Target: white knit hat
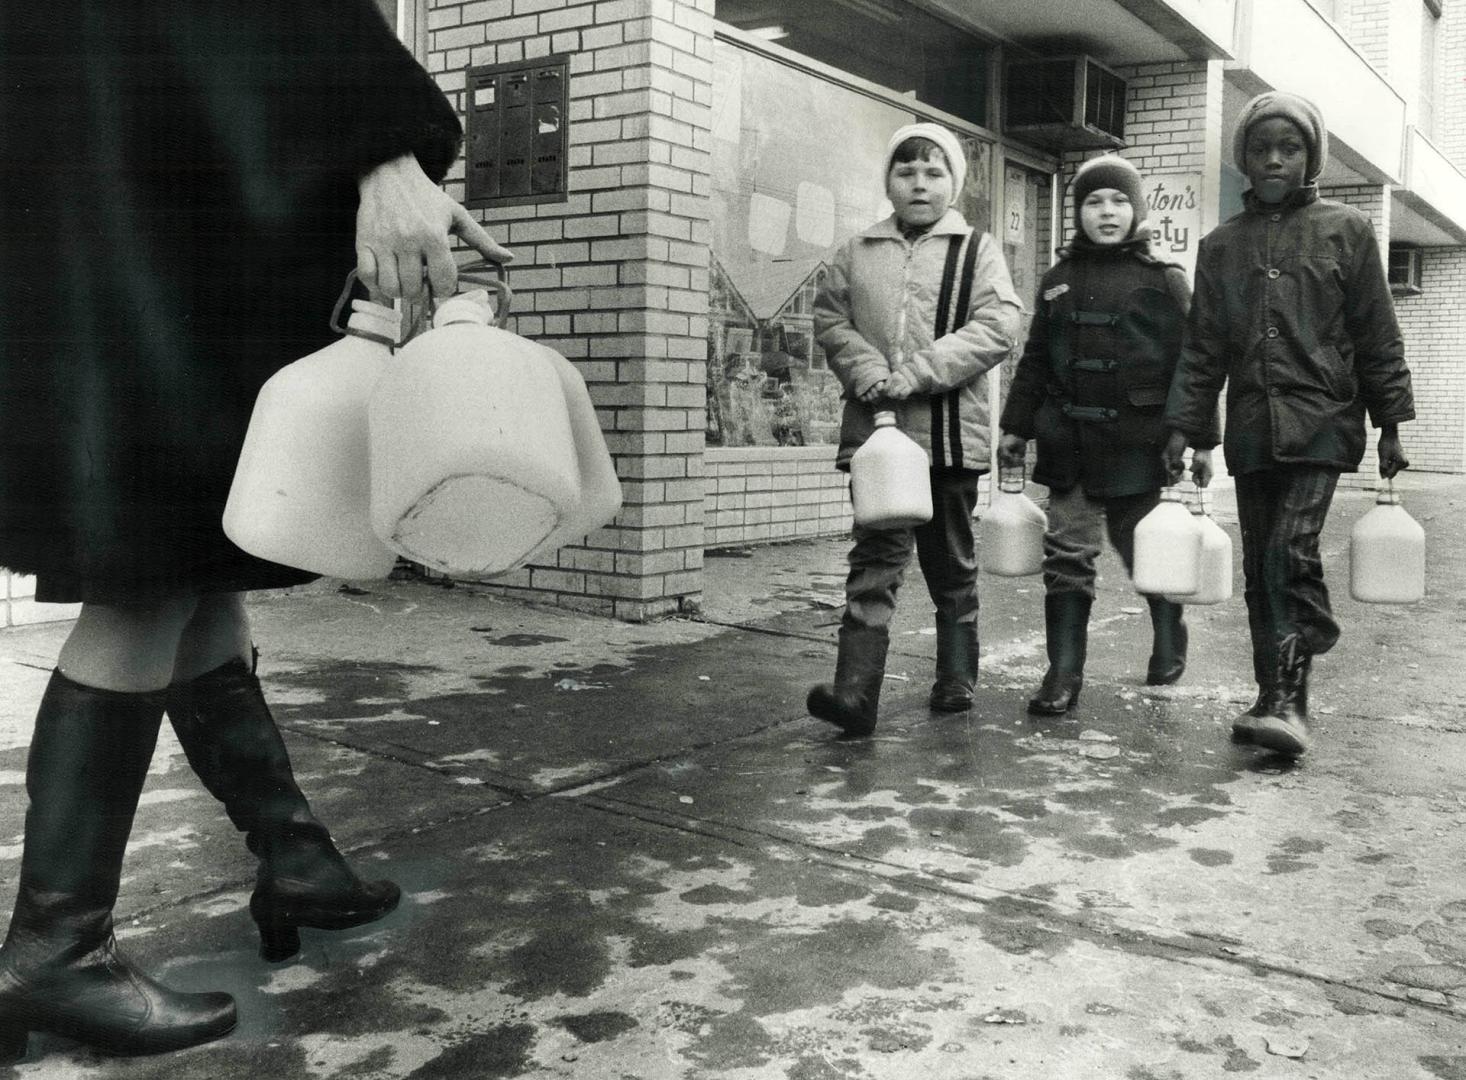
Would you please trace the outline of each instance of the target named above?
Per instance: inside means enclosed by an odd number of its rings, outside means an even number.
[[[890,172],[893,156],[898,146],[908,138],[919,137],[929,140],[940,148],[947,160],[948,168],[953,177],[953,198],[960,192],[965,181],[967,166],[966,156],[956,136],[948,128],[929,122],[908,124],[900,128],[891,136],[886,151],[882,176],[883,187]]]

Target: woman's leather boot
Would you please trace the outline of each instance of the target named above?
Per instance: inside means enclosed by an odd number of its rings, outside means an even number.
[[[1188,645],[1188,630],[1183,618],[1183,605],[1155,596],[1147,596],[1153,630],[1153,649],[1148,665],[1146,681],[1148,685],[1169,685],[1177,682],[1185,671]]]
[[[846,616],[838,632],[838,652],[834,684],[820,684],[810,691],[807,698],[807,708],[811,715],[840,727],[847,737],[862,737],[870,735],[876,726],[879,699],[888,647],[888,630],[884,627],[870,627],[854,623]]]
[[[1252,743],[1258,719],[1268,714],[1275,690],[1275,679],[1276,661],[1275,650],[1254,647],[1254,672],[1258,695],[1253,705],[1236,716],[1232,721],[1231,736],[1233,742],[1241,744]]]
[[[0,1062],[15,1062],[24,1055],[29,1031],[51,1032],[115,1054],[147,1054],[181,1049],[222,1037],[236,1025],[234,1000],[226,993],[176,993],[132,967],[115,946],[112,911],[117,897],[124,852],[155,745],[163,710],[162,693],[142,694],[107,691],[76,684],[56,670],[43,697],[29,751],[26,780],[29,803],[16,905],[0,955]]]
[[[979,660],[978,626],[976,622],[958,622],[938,615],[936,622],[937,642],[935,681],[929,697],[929,709],[938,712],[964,712],[970,709],[978,674]]]
[[[298,928],[343,929],[369,923],[391,912],[398,904],[401,890],[391,881],[363,882],[351,869],[311,810],[294,777],[288,753],[254,672],[242,659],[234,659],[207,673],[168,689],[167,711],[188,760],[208,791],[223,803],[232,823],[245,834],[248,847],[260,860],[250,909],[261,934],[261,956],[270,961],[283,961],[299,951]]]
[[[1037,692],[1028,702],[1028,711],[1033,714],[1055,716],[1064,714],[1077,705],[1083,681],[1083,671],[1087,655],[1087,630],[1093,599],[1088,594],[1075,591],[1063,591],[1045,595],[1045,620],[1046,642],[1049,667]]]

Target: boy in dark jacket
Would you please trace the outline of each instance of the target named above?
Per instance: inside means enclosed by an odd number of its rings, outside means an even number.
[[[1029,438],[1039,440],[1034,480],[1049,487],[1049,527],[1044,537],[1045,623],[1049,669],[1028,711],[1059,716],[1075,706],[1081,687],[1103,521],[1127,571],[1132,568],[1135,526],[1157,503],[1166,477],[1158,454],[1165,435],[1161,413],[1179,356],[1191,290],[1183,268],[1152,257],[1139,172],[1124,158],[1109,154],[1084,163],[1074,178],[1075,236],[1040,283],[1037,311],[1003,411],[1000,463],[1021,468]],[[1187,633],[1180,604],[1148,595],[1154,637],[1146,681],[1154,686],[1179,680],[1186,663]],[[1201,479],[1210,476],[1210,451],[1198,450],[1193,456],[1193,471]]]
[[[1224,459],[1236,482],[1247,603],[1258,698],[1233,724],[1233,738],[1297,757],[1308,748],[1307,689],[1312,656],[1329,651],[1339,636],[1323,578],[1318,541],[1340,472],[1356,471],[1365,451],[1365,413],[1379,430],[1379,473],[1387,479],[1408,466],[1396,426],[1415,417],[1410,378],[1375,233],[1367,218],[1350,206],[1318,199],[1316,180],[1327,157],[1327,132],[1317,107],[1296,95],[1273,91],[1254,98],[1241,112],[1234,140],[1234,157],[1251,182],[1243,211],[1206,236],[1199,247],[1195,297],[1183,357],[1167,403],[1166,468],[1177,475],[1186,445],[1211,446],[1205,422],[1225,381],[1228,387]]]

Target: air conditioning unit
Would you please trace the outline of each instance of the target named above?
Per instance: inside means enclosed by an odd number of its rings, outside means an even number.
[[[1388,246],[1388,266],[1387,279],[1393,294],[1397,296],[1422,293],[1423,261],[1421,249],[1392,243]]]
[[[1054,149],[1114,149],[1124,146],[1124,121],[1127,89],[1125,79],[1086,55],[1009,61],[1005,74],[1005,131],[1018,138]]]

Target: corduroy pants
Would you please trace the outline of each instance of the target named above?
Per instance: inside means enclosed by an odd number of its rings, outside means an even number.
[[[975,622],[978,616],[977,565],[973,518],[976,505],[979,473],[966,470],[934,470],[930,472],[934,513],[931,521],[911,529],[875,530],[857,526],[853,531],[854,544],[849,557],[850,568],[846,584],[847,618],[863,626],[887,627],[894,613],[897,594],[914,547],[937,617],[954,623]]]
[[[1133,572],[1134,532],[1139,521],[1159,504],[1159,490],[1111,498],[1092,498],[1077,484],[1066,492],[1050,491],[1047,513],[1048,527],[1044,539],[1043,577],[1047,593],[1077,592],[1093,598],[1095,593],[1096,561],[1101,551],[1102,530],[1120,556],[1127,573]]]

